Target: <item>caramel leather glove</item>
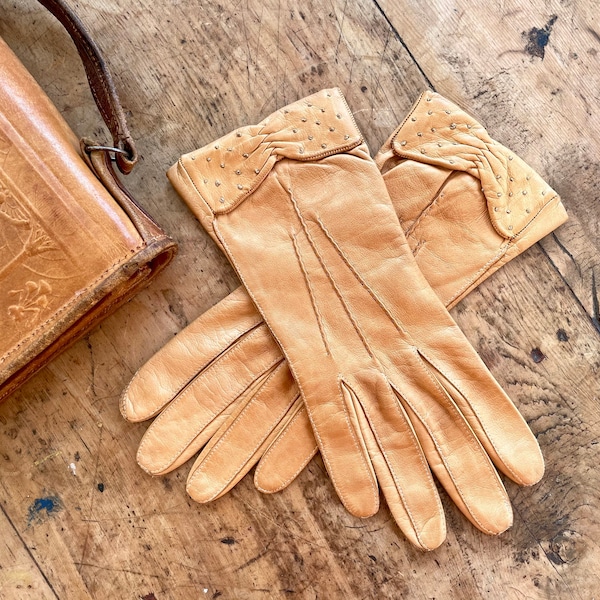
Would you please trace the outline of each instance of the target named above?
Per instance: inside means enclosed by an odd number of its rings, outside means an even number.
[[[338,91],[330,91],[281,110],[259,126],[239,130],[209,148],[183,158],[171,178],[216,240],[224,247],[282,345],[303,392],[324,458],[339,495],[351,512],[365,517],[377,510],[375,471],[397,522],[413,542],[425,548],[435,547],[443,538],[443,514],[422,453],[459,506],[481,528],[493,532],[510,525],[510,511],[505,492],[479,441],[502,470],[521,483],[532,483],[541,476],[543,465],[537,444],[522,419],[457,328],[418,270],[396,220],[383,181],[367,152]],[[180,450],[196,438],[195,426],[183,420],[170,429],[178,434]],[[202,472],[190,476],[188,488],[193,497],[202,482]],[[228,169],[239,176],[220,181],[218,168]],[[266,367],[264,378],[275,379],[282,371],[280,364],[270,373]],[[543,200],[531,198],[534,212],[542,211]],[[518,220],[500,219],[511,230]],[[514,205],[496,200],[493,207]],[[196,403],[190,396],[178,404]]]
[[[294,478],[318,450],[295,385],[288,377],[268,377],[283,358],[280,350],[263,325],[262,319],[242,287],[182,331],[138,371],[123,395],[121,407],[125,418],[137,422],[153,417],[174,402],[149,428],[138,451],[138,462],[149,474],[163,474],[181,465],[208,442],[192,472],[204,470],[205,484],[194,499],[205,502],[222,496],[263,456],[254,477],[260,490],[270,492],[280,490]],[[414,106],[408,118],[383,146],[376,158],[418,265],[447,307],[454,304],[499,267],[565,221],[567,216],[557,195],[519,159],[509,165],[529,194],[547,190],[545,205],[539,213],[524,213],[524,220],[515,237],[502,236],[494,229],[488,209],[488,201],[479,184],[479,174],[429,164],[431,158],[419,151],[410,160],[402,156],[404,138],[416,138],[424,118],[452,143],[455,130],[441,126],[449,119],[469,124],[473,134],[489,145],[496,145],[481,125],[449,101],[432,92],[425,92]],[[169,428],[182,417],[196,421],[199,435],[185,448],[176,443],[179,431]],[[192,409],[178,398],[193,394],[200,404]],[[510,180],[505,168],[494,175]],[[224,386],[222,381],[237,382],[237,386]]]
[[[260,460],[255,476],[257,487],[264,492],[279,491],[293,480],[318,450],[296,386],[289,377],[269,377],[284,358],[247,293],[242,286],[187,327],[161,349],[136,374],[122,397],[121,409],[125,418],[135,423],[154,417],[168,407],[146,432],[138,452],[138,462],[149,474],[160,475],[175,469],[205,447],[192,472],[203,470],[206,483],[194,498],[205,503],[226,493]],[[567,216],[558,196],[519,158],[512,159],[510,176],[503,164],[494,176],[499,181],[517,180],[528,195],[544,192],[547,201],[538,213],[522,211],[523,221],[513,237],[496,232],[488,208],[488,200],[481,187],[479,171],[458,170],[457,165],[436,166],[428,154],[406,149],[409,139],[422,138],[423,121],[449,143],[455,142],[452,121],[470,125],[475,154],[479,145],[497,146],[480,124],[448,100],[432,92],[423,93],[402,125],[393,133],[375,158],[418,266],[445,305],[450,308],[491,273],[565,221]],[[178,432],[171,429],[182,417],[196,422],[198,434],[187,447],[178,445]],[[178,398],[193,395],[199,404],[191,408]],[[498,195],[492,188],[491,199]],[[488,163],[480,161],[481,169]]]

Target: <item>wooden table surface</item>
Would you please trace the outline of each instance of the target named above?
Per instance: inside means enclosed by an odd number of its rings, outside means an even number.
[[[37,375],[0,407],[0,599],[252,599],[256,598],[341,599],[600,599],[600,257],[600,16],[596,0],[435,0],[353,0],[266,0],[146,2],[142,0],[80,0],[77,10],[107,55],[143,159],[128,183],[134,194],[179,242],[181,251],[173,264],[147,289]],[[422,89],[429,86],[476,114],[493,135],[535,167],[561,195],[571,220],[497,273],[452,311],[454,317],[527,419],[541,444],[548,469],[542,482],[528,490],[506,482],[516,515],[513,529],[494,539],[475,530],[444,495],[449,537],[439,550],[426,554],[412,548],[401,535],[385,506],[370,520],[355,519],[342,509],[319,459],[315,459],[287,491],[268,497],[257,492],[248,477],[225,497],[209,505],[196,505],[184,492],[187,465],[165,477],[152,479],[135,464],[135,452],[147,424],[131,425],[120,417],[117,399],[134,372],[173,335],[239,285],[231,268],[166,181],[165,170],[183,153],[203,145],[241,125],[255,123],[285,104],[334,84],[342,88],[373,153],[400,122]],[[0,33],[42,85],[79,135],[103,132],[71,41],[53,18],[31,0],[1,0]]]

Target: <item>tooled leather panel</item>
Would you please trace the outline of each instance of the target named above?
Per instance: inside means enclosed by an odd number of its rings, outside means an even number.
[[[0,343],[0,369],[47,331],[57,319],[144,245],[137,231],[110,195],[92,174],[78,153],[77,139],[59,113],[10,49],[0,39],[0,60],[3,72],[3,83],[0,89],[0,236],[0,322],[3,328]]]
[[[214,213],[222,213],[232,209],[251,193],[269,172],[276,160],[284,157],[300,161],[309,160],[349,150],[362,143],[362,138],[344,98],[338,88],[323,90],[278,110],[257,125],[243,127],[198,150],[181,157],[179,164],[188,174],[196,190]]]
[[[557,196],[556,192],[528,165],[511,151],[490,137],[484,127],[452,102],[431,91],[426,91],[421,96],[392,139],[392,148],[397,155],[417,161],[466,172],[479,179],[486,198],[491,221],[497,232],[506,238],[513,238],[523,231],[548,202]]]

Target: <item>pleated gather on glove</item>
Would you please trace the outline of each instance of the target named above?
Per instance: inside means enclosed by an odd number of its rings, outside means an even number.
[[[495,534],[510,525],[511,513],[505,491],[482,446],[500,469],[520,483],[533,483],[542,475],[543,465],[538,446],[523,420],[459,331],[419,271],[397,221],[381,175],[370,158],[339,92],[331,89],[279,111],[258,126],[238,130],[209,147],[182,158],[169,177],[234,264],[280,342],[300,384],[329,471],[338,493],[351,512],[364,517],[378,510],[377,477],[396,520],[412,542],[426,549],[437,546],[444,538],[443,515],[425,458],[463,512],[482,530]],[[205,476],[206,457],[229,436],[235,452],[249,453],[243,436],[235,435],[235,424],[251,406],[253,414],[279,424],[300,421],[289,407],[296,393],[283,394],[287,406],[277,413],[262,401],[264,388],[293,389],[288,371],[279,358],[264,349],[273,343],[256,313],[245,311],[243,294],[238,293],[221,311],[225,319],[205,319],[217,334],[200,347],[201,361],[191,347],[191,369],[180,363],[186,343],[174,346],[175,352],[140,372],[124,396],[123,409],[130,418],[146,418],[163,410],[164,398],[150,408],[133,400],[157,374],[155,367],[187,371],[187,386],[167,385],[177,398],[164,410],[146,436],[165,460],[162,468],[155,462],[150,471],[164,473],[189,458],[220,427],[230,427],[204,450],[188,481],[188,491],[203,501],[213,481]],[[503,246],[521,236],[531,221],[550,206],[556,227],[565,217],[558,197],[517,158],[512,172],[527,181],[525,188],[540,192],[526,206],[500,194],[488,201],[490,220]],[[430,167],[447,190],[456,159],[433,157]],[[506,191],[515,178],[507,166],[515,157],[496,143],[494,158],[505,156]],[[412,112],[411,124],[422,102],[444,101],[434,94],[425,94]],[[272,440],[267,436],[247,456],[260,456]],[[484,276],[484,268],[472,273],[463,293]],[[212,471],[227,470],[227,458],[222,452]],[[485,180],[473,167],[460,165],[470,178]],[[472,124],[450,122],[448,130],[463,127],[467,136]],[[223,349],[237,357],[221,366]],[[232,398],[238,398],[230,416],[224,415]],[[395,137],[391,145],[407,146],[409,141]],[[231,363],[243,376],[231,378]],[[400,158],[388,174],[406,164]],[[491,144],[483,142],[479,154],[485,154]],[[240,478],[233,474],[227,489]]]

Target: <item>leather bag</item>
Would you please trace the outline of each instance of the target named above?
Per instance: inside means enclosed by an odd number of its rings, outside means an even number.
[[[58,111],[27,70],[0,38],[0,400],[5,398],[61,351],[83,335],[137,292],[168,264],[176,252],[176,245],[125,189],[115,172],[113,161],[123,175],[130,173],[138,159],[112,80],[99,50],[75,14],[61,1],[40,0],[63,24],[73,39],[83,61],[95,101],[113,137],[112,147],[85,138],[80,143]]]

